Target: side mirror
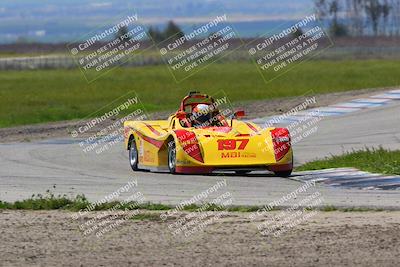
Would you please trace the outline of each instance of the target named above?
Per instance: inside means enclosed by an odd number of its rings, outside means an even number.
[[[234,116],[235,119],[244,117],[245,115],[245,111],[243,110],[237,110],[239,111],[235,111]]]

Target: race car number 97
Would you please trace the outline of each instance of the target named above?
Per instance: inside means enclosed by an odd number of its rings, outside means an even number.
[[[236,149],[240,150],[244,150],[247,145],[249,141],[249,139],[237,139],[239,140],[231,139],[226,139],[224,140],[218,140],[218,150],[234,150]]]

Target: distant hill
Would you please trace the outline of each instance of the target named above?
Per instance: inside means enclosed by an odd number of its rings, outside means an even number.
[[[282,0],[278,1],[268,0],[253,0],[245,2],[238,0],[194,0],[190,1],[176,0],[137,0],[131,1],[121,0],[6,0],[0,0],[0,43],[37,41],[38,42],[66,42],[79,39],[84,35],[100,26],[110,24],[121,15],[136,11],[144,24],[161,27],[169,20],[175,20],[182,28],[191,28],[198,24],[211,14],[227,13],[235,27],[243,37],[250,37],[267,32],[284,22],[290,22],[312,12],[312,0]]]

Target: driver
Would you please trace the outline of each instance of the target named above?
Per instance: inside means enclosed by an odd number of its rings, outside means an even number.
[[[193,108],[192,113],[192,124],[194,127],[205,126],[211,126],[212,122],[212,117],[213,111],[211,106],[206,104],[198,104]]]

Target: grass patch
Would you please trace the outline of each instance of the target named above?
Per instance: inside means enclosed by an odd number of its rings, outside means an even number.
[[[0,71],[0,127],[7,127],[27,124],[86,118],[90,114],[129,92],[135,90],[148,112],[177,108],[180,100],[189,91],[194,89],[211,94],[224,90],[231,101],[255,100],[302,95],[312,90],[316,94],[321,93],[345,91],[356,89],[395,86],[400,84],[400,61],[390,60],[325,61],[315,60],[300,64],[284,75],[266,85],[253,63],[227,63],[213,64],[184,81],[178,84],[174,80],[166,65],[131,68],[118,68],[101,77],[94,82],[88,84],[80,70],[43,70],[21,71]]]
[[[79,195],[71,199],[64,195],[56,196],[49,191],[47,191],[45,195],[38,194],[34,195],[30,198],[25,200],[13,202],[14,203],[0,201],[0,209],[23,210],[60,210],[77,211],[84,210],[91,207],[92,203],[88,201],[84,195]],[[158,210],[159,211],[172,209],[173,207],[168,205],[148,203],[138,203],[132,202],[124,203],[117,201],[108,202],[94,206],[93,211],[99,211],[113,209],[121,210],[130,209]]]
[[[255,206],[230,206],[232,207],[228,207],[227,211],[232,212],[254,212],[258,211],[261,207]],[[273,210],[275,210],[274,208]]]
[[[326,212],[338,211],[338,208],[332,205],[325,205],[327,206],[323,206],[320,210]]]
[[[148,213],[140,213],[142,214],[138,214],[131,217],[132,220],[145,221],[161,221],[160,214]]]
[[[16,201],[12,203],[0,201],[0,209],[5,209],[26,210],[53,210],[62,209],[79,210],[86,207],[85,198],[78,195],[75,199],[70,199],[65,196],[55,196],[49,193],[44,196],[40,194],[34,195],[30,198],[25,200],[20,201]]]
[[[379,173],[391,175],[400,175],[400,150],[393,151],[389,151],[382,148],[377,148],[369,149],[368,148],[361,150],[357,151],[347,152],[343,155],[337,156],[333,156],[320,160],[313,161],[296,168],[297,171],[316,170],[332,168],[349,167],[353,167],[361,170],[370,172],[375,173]]]
[[[0,201],[0,209],[19,210],[60,210],[77,211],[84,210],[91,207],[92,203],[89,202],[84,195],[79,195],[72,199],[62,195],[56,196],[50,192],[48,190],[45,195],[37,194],[39,195],[34,195],[30,198],[25,200],[13,202],[14,203]],[[134,209],[153,211],[164,211],[173,209],[176,207],[171,205],[149,203],[151,202],[143,203],[138,203],[132,202],[124,203],[117,201],[113,201],[94,206],[93,211],[99,211],[113,209],[119,210]],[[203,205],[192,204],[184,207],[183,211],[193,212],[201,208],[205,211],[217,211],[221,210],[216,204],[209,204],[206,209],[203,209]],[[232,212],[252,212],[257,211],[261,207],[253,206],[229,206],[224,210]]]
[[[369,211],[380,212],[385,210],[380,208],[374,209],[363,207],[353,207],[351,208],[346,208],[340,209],[340,211],[347,212],[371,212]]]
[[[56,196],[48,191],[45,195],[34,195],[30,198],[25,200],[13,202],[14,203],[0,201],[0,210],[64,210],[76,212],[92,206],[91,204],[84,195],[79,195],[72,199],[65,196]],[[162,211],[174,209],[176,206],[150,203],[137,203],[133,202],[125,203],[114,201],[95,206],[93,211],[114,210],[135,210]],[[263,208],[262,206],[228,206],[224,209],[220,209],[218,206],[210,204],[207,209],[203,209],[203,205],[192,204],[184,208],[183,211],[190,212],[194,212],[200,209],[204,211],[217,211],[240,212],[248,213],[257,211]],[[343,208],[328,205],[318,208],[309,209],[308,211],[312,211],[315,210],[325,212],[339,211],[344,212],[355,212],[378,211],[383,211],[382,209],[368,208],[361,207]],[[160,214],[154,213],[142,213],[132,216],[131,220],[160,220]],[[270,211],[274,211],[285,210],[285,207],[277,207]]]

